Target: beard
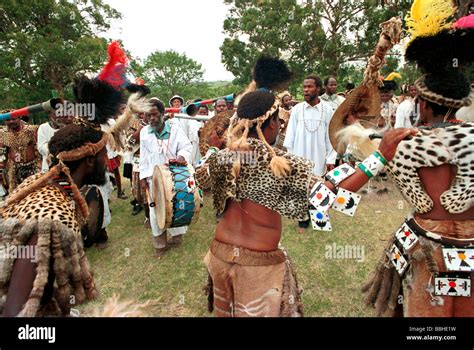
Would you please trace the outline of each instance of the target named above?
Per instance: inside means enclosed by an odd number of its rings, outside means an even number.
[[[162,128],[165,122],[163,118],[161,118],[156,124],[156,126],[154,126],[152,125],[153,128],[158,131],[159,130]]]
[[[94,168],[94,172],[88,176],[87,177],[85,181],[85,185],[94,185],[101,186],[105,185],[107,180],[106,175],[106,169],[105,165],[100,163],[98,159],[96,159]]]

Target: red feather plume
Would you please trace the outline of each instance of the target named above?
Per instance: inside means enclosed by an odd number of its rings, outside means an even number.
[[[120,46],[118,42],[114,41],[109,44],[108,49],[108,63],[104,67],[99,75],[98,79],[106,82],[113,86],[114,88],[119,89],[123,87],[127,84],[128,80],[126,77],[126,69],[127,57],[125,53]]]

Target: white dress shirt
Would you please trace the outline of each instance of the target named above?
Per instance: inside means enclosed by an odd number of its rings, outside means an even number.
[[[332,117],[333,113],[332,107],[322,100],[317,105],[311,106],[306,102],[300,103],[293,107],[286,134],[284,145],[290,153],[307,158],[315,163],[313,170],[314,175],[322,176],[325,172],[325,168],[326,164],[335,164],[337,154],[330,143],[328,131],[329,123]]]
[[[176,159],[180,156],[183,156],[187,162],[190,162],[192,149],[192,145],[191,143],[180,127],[172,125],[167,120],[166,124],[168,124],[170,132],[169,138],[164,140],[158,139],[156,135],[150,132],[151,126],[147,125],[140,132],[140,179],[151,178],[153,174],[153,170],[156,165],[164,165],[171,159]]]

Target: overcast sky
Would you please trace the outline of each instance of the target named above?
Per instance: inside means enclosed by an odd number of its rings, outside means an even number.
[[[205,72],[204,81],[231,80],[235,77],[226,70],[221,61],[221,54],[219,48],[224,41],[223,28],[223,22],[227,13],[227,7],[221,0],[106,0],[104,1],[122,13],[123,19],[113,22],[111,30],[105,35],[111,39],[121,39],[127,50],[131,51],[133,56],[144,58],[156,50],[164,51],[172,49],[180,53],[184,53],[202,65]]]

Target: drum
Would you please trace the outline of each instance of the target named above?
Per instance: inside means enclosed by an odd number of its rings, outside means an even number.
[[[150,210],[155,210],[157,225],[162,230],[169,228],[187,226],[197,221],[199,217],[200,207],[200,195],[194,177],[194,168],[190,165],[175,165],[171,164],[169,165],[155,166],[152,181],[152,196],[155,206]]]
[[[85,247],[91,247],[93,244],[103,240],[102,237],[103,234],[102,229],[104,217],[104,207],[103,198],[100,191],[98,187],[94,185],[85,186],[81,189],[81,193],[85,199],[87,204],[89,208],[89,215],[86,224],[82,227],[81,231],[83,238]]]

